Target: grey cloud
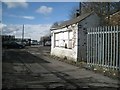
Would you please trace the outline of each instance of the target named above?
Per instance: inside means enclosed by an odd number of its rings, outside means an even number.
[[[35,39],[40,40],[40,37],[46,35],[50,34],[50,30],[51,24],[45,24],[31,25],[27,24],[29,25],[25,25],[24,32],[25,30],[25,37],[30,37],[31,39]],[[2,34],[6,35],[4,34],[11,35],[15,35],[17,37],[21,37],[22,33],[23,26],[21,25],[7,25],[7,26],[3,28],[2,33]]]

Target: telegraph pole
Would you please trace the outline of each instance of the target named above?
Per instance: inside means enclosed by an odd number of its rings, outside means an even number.
[[[24,25],[23,23],[22,35],[22,44],[24,40]]]

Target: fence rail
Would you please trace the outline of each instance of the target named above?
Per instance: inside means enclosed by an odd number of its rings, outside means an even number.
[[[101,27],[91,28],[87,29],[88,33],[87,34],[87,64],[90,66],[96,65],[107,68],[107,69],[120,70],[120,26],[104,26],[106,27]]]

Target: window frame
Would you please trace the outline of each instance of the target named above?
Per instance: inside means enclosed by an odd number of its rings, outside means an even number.
[[[73,36],[70,38],[70,33],[71,31],[73,35],[73,32],[72,30],[66,30],[68,31],[64,31],[53,33],[55,34],[54,37],[55,35],[54,42],[54,47],[59,47],[63,48],[68,49],[72,49],[73,48],[71,44],[71,47],[69,47],[69,45],[70,41],[71,43],[72,45],[73,42]],[[66,33],[68,34],[65,34],[69,36],[66,38],[62,37],[64,38],[60,38],[60,36],[63,36],[59,34],[64,34],[62,33]],[[65,47],[65,43],[62,44],[60,44],[60,42],[62,43],[62,41],[67,42],[67,48]],[[56,41],[56,37],[57,33],[59,35],[57,39]],[[60,45],[56,45],[56,42],[59,42],[59,44]]]

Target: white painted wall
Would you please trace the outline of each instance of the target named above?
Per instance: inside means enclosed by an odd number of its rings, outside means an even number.
[[[53,55],[63,58],[67,57],[65,58],[70,59],[76,61],[77,61],[77,43],[78,43],[77,39],[78,35],[77,37],[78,31],[77,32],[78,28],[78,25],[77,24],[73,27],[69,26],[68,28],[64,28],[52,31],[51,32],[52,35],[51,38],[52,43],[51,48],[51,55]],[[54,44],[55,38],[55,33],[57,33],[63,31],[67,31],[68,30],[73,30],[71,31],[75,33],[75,35],[73,35],[73,41],[75,41],[74,47],[72,49],[68,49],[60,47],[55,47],[55,42]],[[67,37],[65,38],[69,37],[65,34],[66,35],[59,36],[62,37]],[[73,45],[73,42],[72,43]]]

